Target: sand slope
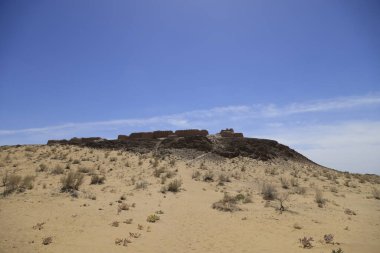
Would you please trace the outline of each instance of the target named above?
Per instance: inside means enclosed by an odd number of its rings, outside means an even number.
[[[0,176],[14,174],[23,176],[30,175],[34,176],[33,188],[20,193],[16,191],[0,199],[0,252],[290,252],[328,252],[340,248],[345,252],[380,252],[380,200],[373,198],[373,189],[379,189],[378,177],[361,177],[322,168],[315,165],[283,161],[261,162],[247,158],[236,158],[232,159],[203,157],[195,160],[186,159],[181,156],[172,155],[155,159],[152,154],[141,155],[127,152],[98,150],[68,146],[22,146],[18,147],[2,147],[0,153]],[[72,197],[70,193],[62,193],[60,179],[71,170],[76,172],[77,168],[90,170],[85,175],[85,180],[79,189],[78,197]],[[223,198],[225,192],[233,196],[239,193],[250,196],[251,203],[237,203],[241,211],[223,212],[212,208],[212,204]],[[265,182],[275,186],[279,194],[289,193],[288,200],[283,203],[287,211],[279,212],[279,201],[265,201],[261,193],[262,186]],[[161,189],[176,178],[182,180],[181,190],[177,193],[167,192],[162,194]],[[162,184],[162,179],[153,175],[156,167],[171,171],[173,175]],[[313,237],[312,249],[303,249],[298,239],[304,236]],[[320,208],[315,201],[316,188],[321,190],[327,202]],[[105,184],[90,184],[92,174],[106,175]],[[298,186],[289,185],[288,189],[282,188],[280,177],[290,181],[291,177],[298,182]],[[323,239],[324,234],[334,234],[334,244],[326,244]],[[147,216],[156,213],[161,218],[153,224],[146,221]],[[126,246],[114,244],[117,238],[131,240]],[[207,173],[214,173],[213,181],[203,182],[203,176]],[[218,179],[221,173],[231,180],[220,185]],[[129,210],[118,211],[118,206],[123,203],[129,204]],[[44,237],[52,237],[52,242],[46,246],[41,243]],[[64,169],[62,174],[55,175],[51,173],[58,166]],[[146,181],[146,189],[136,189],[136,185]],[[45,164],[47,169],[40,172],[40,164]],[[200,174],[199,179],[192,178],[197,170]],[[344,213],[346,209],[352,210],[356,215]],[[44,222],[40,229],[32,227]],[[131,224],[123,223],[128,219],[133,219]],[[141,234],[135,239],[130,233]],[[112,226],[112,222],[119,222],[118,227]],[[302,229],[295,229],[296,222]]]

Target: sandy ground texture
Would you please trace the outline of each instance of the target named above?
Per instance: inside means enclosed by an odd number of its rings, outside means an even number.
[[[41,146],[0,147],[0,192],[0,252],[154,252],[290,252],[338,252],[339,247],[343,252],[380,252],[380,180],[377,176],[359,175],[339,172],[309,164],[303,164],[285,161],[262,162],[246,158],[228,159],[206,155],[196,158],[188,151],[185,157],[174,152],[170,155],[158,156],[117,151],[97,150],[68,146]],[[305,237],[313,241],[301,243],[300,239]]]

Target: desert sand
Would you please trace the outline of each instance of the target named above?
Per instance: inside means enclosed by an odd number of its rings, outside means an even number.
[[[191,156],[191,151],[156,157],[153,153],[142,154],[116,150],[93,149],[73,146],[28,145],[22,146],[0,147],[0,178],[4,178],[0,192],[7,192],[0,199],[0,252],[8,253],[15,252],[160,252],[329,252],[340,249],[344,252],[380,252],[380,200],[376,198],[380,188],[379,177],[344,173],[311,164],[278,159],[264,162],[241,157],[231,159],[219,157],[215,155]],[[77,190],[62,191],[62,178],[78,170],[85,178]],[[263,194],[263,185],[274,187],[277,193],[273,200],[266,200]],[[312,236],[311,248],[304,248],[298,239]],[[9,189],[9,177],[22,176],[13,189]],[[224,198],[225,193],[232,197],[229,202],[214,204]],[[104,178],[99,183],[91,184],[92,179],[96,182],[94,174]],[[283,203],[284,210],[280,210],[280,197],[286,199]],[[147,222],[147,217],[159,219],[154,222]],[[316,201],[316,193],[320,194],[319,205]],[[22,182],[26,176],[32,176],[28,181]],[[181,182],[168,188],[171,182]]]

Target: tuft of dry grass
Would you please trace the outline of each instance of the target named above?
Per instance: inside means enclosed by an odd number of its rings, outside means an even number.
[[[334,239],[334,235],[332,234],[325,234],[324,236],[324,240],[326,244],[333,244]]]
[[[159,220],[160,220],[160,217],[158,215],[154,214],[150,215],[147,217],[147,222],[154,223]]]
[[[287,178],[281,177],[280,179],[281,185],[283,189],[289,189],[290,187],[290,183],[288,179]]]
[[[272,200],[276,199],[277,195],[277,191],[274,185],[268,183],[264,183],[261,190],[261,194],[263,195],[263,199],[268,200]]]
[[[51,170],[51,174],[56,175],[64,174],[64,170],[62,166],[58,165],[57,165]]]
[[[51,236],[43,238],[42,243],[44,245],[48,245],[52,243],[53,242],[53,238]]]
[[[61,180],[62,187],[61,188],[61,192],[69,192],[78,191],[84,180],[84,175],[78,171],[70,171],[67,175],[62,177]]]
[[[239,200],[241,200],[242,199],[240,195],[232,196],[227,193],[225,193],[223,199],[220,200],[214,203],[213,202],[212,208],[221,211],[228,212],[232,212],[241,210],[237,205]]]
[[[135,187],[135,189],[146,189],[148,185],[148,182],[144,180],[139,180],[141,181],[136,182]]]
[[[317,206],[321,208],[325,205],[327,200],[323,197],[323,193],[320,189],[316,189],[315,198],[315,202],[319,205]]]
[[[373,188],[372,193],[374,198],[380,200],[380,190],[376,188]]]
[[[104,184],[105,178],[106,180],[105,176],[101,176],[97,174],[93,174],[91,178],[91,180],[90,184]]]
[[[13,174],[11,175],[6,174],[3,178],[4,191],[3,194],[5,196],[12,193],[16,191],[19,192],[24,192],[25,190],[29,190],[33,188],[34,176],[26,175],[28,176],[22,177],[23,176]]]
[[[203,176],[203,181],[208,182],[213,182],[214,180],[214,174],[211,170],[207,170]]]
[[[311,242],[314,241],[312,237],[302,237],[304,238],[300,238],[299,241],[302,247],[305,248],[311,248],[313,247]]]

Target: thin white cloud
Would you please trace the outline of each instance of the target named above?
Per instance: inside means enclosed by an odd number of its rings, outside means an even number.
[[[348,121],[335,124],[311,125],[300,127],[281,129],[268,129],[266,134],[263,135],[277,140],[294,148],[311,159],[323,165],[341,170],[349,170],[355,172],[363,172],[380,174],[380,121]]]
[[[325,112],[350,108],[374,105],[380,105],[380,95],[369,95],[358,97],[346,97],[326,100],[322,100],[306,103],[298,103],[282,106],[283,107],[273,104],[266,105],[236,106],[217,107],[205,110],[199,110],[169,115],[159,116],[147,118],[133,119],[126,119],[103,121],[76,123],[70,123],[59,125],[36,128],[32,128],[12,130],[0,130],[0,136],[5,136],[21,134],[49,134],[55,131],[62,131],[66,133],[72,132],[83,131],[87,129],[99,129],[119,127],[153,127],[158,126],[175,127],[189,127],[201,125],[199,122],[204,122],[203,125],[207,128],[207,122],[218,121],[233,121],[251,118],[265,118],[282,117],[297,114],[317,112]]]

